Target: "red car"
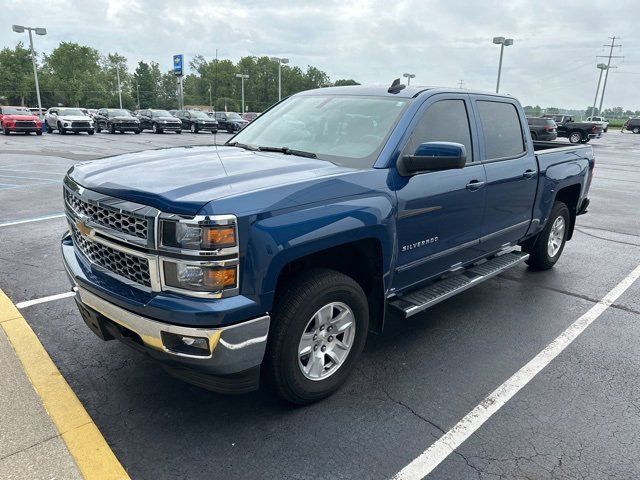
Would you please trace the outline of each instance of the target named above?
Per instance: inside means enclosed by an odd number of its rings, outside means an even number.
[[[0,106],[0,126],[6,136],[13,132],[24,132],[27,134],[34,132],[38,135],[42,135],[42,123],[40,119],[31,112],[28,108],[24,107]]]

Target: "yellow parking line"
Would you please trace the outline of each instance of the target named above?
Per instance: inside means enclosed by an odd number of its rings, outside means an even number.
[[[33,331],[7,296],[0,289],[0,325],[6,334],[22,364],[24,370],[42,401],[45,408],[86,480],[129,480],[128,475],[110,448],[99,430],[53,362]]]

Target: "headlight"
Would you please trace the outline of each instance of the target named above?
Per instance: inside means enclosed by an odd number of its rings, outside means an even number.
[[[162,245],[165,246],[190,250],[214,250],[236,246],[237,244],[235,224],[207,226],[182,222],[163,220],[161,224]]]
[[[195,264],[191,264],[184,262],[178,262],[164,261],[164,283],[170,287],[203,292],[216,292],[237,287],[237,266],[223,267]]]

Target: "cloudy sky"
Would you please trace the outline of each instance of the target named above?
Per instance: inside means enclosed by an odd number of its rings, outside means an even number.
[[[47,37],[36,37],[36,50],[47,53],[61,41],[72,41],[90,45],[103,53],[116,51],[127,56],[132,67],[140,60],[159,62],[166,69],[170,69],[172,53],[184,53],[187,60],[198,53],[212,59],[217,48],[219,58],[237,59],[246,55],[286,56],[302,68],[312,64],[327,72],[332,79],[353,78],[363,83],[388,84],[404,72],[416,73],[415,83],[424,85],[457,86],[462,79],[466,88],[491,91],[495,88],[499,48],[490,41],[495,35],[514,38],[514,45],[505,49],[501,91],[517,96],[523,104],[584,108],[593,102],[597,81],[596,56],[608,54],[608,49],[602,46],[613,35],[620,36],[623,47],[613,52],[626,57],[615,61],[619,68],[611,71],[604,106],[621,106],[635,110],[640,108],[640,12],[637,0],[597,1],[593,0],[536,1],[406,0],[320,0],[270,1],[156,0],[0,0],[0,47],[13,46],[27,36],[11,32],[11,24],[47,27]]]

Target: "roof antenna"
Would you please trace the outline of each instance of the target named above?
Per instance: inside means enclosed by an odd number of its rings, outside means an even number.
[[[388,90],[388,93],[392,93],[394,94],[398,93],[403,89],[407,87],[405,85],[400,83],[400,79],[398,78],[396,79],[395,79],[391,85]]]

